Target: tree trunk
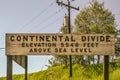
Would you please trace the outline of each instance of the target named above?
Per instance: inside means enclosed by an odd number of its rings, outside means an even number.
[[[98,55],[98,59],[97,64],[100,64],[100,55]]]
[[[93,56],[93,65],[95,62],[95,58],[94,57],[96,56]]]

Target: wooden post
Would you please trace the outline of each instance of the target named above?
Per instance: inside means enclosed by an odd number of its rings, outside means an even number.
[[[29,57],[25,56],[25,80],[28,80],[27,74],[28,75],[27,73],[28,69],[27,63],[28,65],[28,58]]]
[[[71,12],[70,7],[70,1],[68,0],[68,34],[71,34],[71,20],[70,22],[71,18],[71,16],[70,13],[71,13],[70,10]],[[71,55],[69,56],[70,60],[70,79],[72,76],[72,56]]]
[[[109,57],[110,56],[106,55],[104,57],[104,80],[109,80]]]
[[[7,80],[12,80],[12,56],[7,56]]]
[[[55,1],[59,4],[57,5],[63,5],[67,7],[68,7],[68,34],[71,34],[71,20],[70,22],[71,18],[70,20],[71,14],[70,16],[71,11],[70,10],[71,8],[77,10],[79,10],[79,8],[76,8],[72,6],[71,7],[70,0],[66,0],[68,1],[68,4],[64,4],[63,2],[59,2],[59,0]],[[70,60],[70,79],[72,76],[72,56],[71,55],[69,56]]]

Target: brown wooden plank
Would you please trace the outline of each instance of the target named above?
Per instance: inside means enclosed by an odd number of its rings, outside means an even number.
[[[104,57],[104,80],[109,80],[109,57],[110,56],[106,55]]]
[[[16,62],[18,64],[25,69],[25,56],[21,56],[17,55],[19,56],[12,56],[12,60]]]
[[[10,56],[7,56],[7,80],[12,80],[12,56],[8,55]]]

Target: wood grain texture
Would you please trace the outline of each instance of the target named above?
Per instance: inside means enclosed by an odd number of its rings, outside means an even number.
[[[6,34],[6,55],[113,55],[115,52],[115,40],[114,35],[108,34]]]

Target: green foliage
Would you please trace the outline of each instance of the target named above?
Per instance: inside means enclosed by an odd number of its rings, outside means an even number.
[[[81,66],[83,65],[74,64],[73,67],[73,77],[71,78],[69,78],[69,66],[58,66],[52,67],[44,71],[37,72],[29,74],[28,76],[28,80],[103,80],[103,66],[102,64],[96,65],[87,65]],[[120,78],[120,66],[117,66],[112,63],[111,63],[109,67],[110,69],[110,80],[119,80]],[[13,78],[13,80],[24,80],[24,75],[14,75]],[[0,80],[6,80],[6,78],[0,78]]]
[[[76,33],[82,33],[87,34],[85,33],[89,34],[87,33],[97,34],[95,33],[100,34],[105,34],[103,33],[108,34],[116,34],[117,32],[116,33],[116,28],[115,17],[110,10],[106,9],[105,10],[104,3],[100,3],[96,0],[92,0],[94,1],[90,2],[90,6],[87,7],[81,10],[80,12],[76,17],[74,23],[76,27]],[[88,61],[89,65],[92,60],[94,64],[95,59],[94,61],[94,56],[88,56],[87,59],[87,63]],[[98,63],[99,65],[100,60],[100,56],[98,56],[97,64]]]
[[[92,1],[94,2],[91,2],[90,6],[87,7],[80,11],[80,13],[76,16],[75,21],[76,29],[77,33],[106,33],[115,34],[116,32],[115,33],[116,28],[114,27],[116,27],[115,18],[111,11],[108,11],[110,10],[104,8],[104,3],[100,3],[96,0]]]
[[[116,52],[116,56],[120,56],[120,38],[117,38],[117,41],[115,45],[115,52],[116,50],[115,54]],[[119,34],[118,33],[118,35],[119,35]]]
[[[61,28],[61,32],[64,34],[68,34],[68,26],[62,26]]]

